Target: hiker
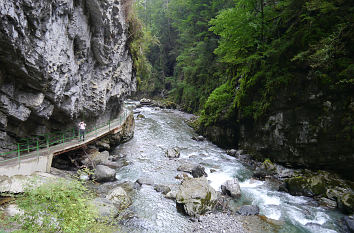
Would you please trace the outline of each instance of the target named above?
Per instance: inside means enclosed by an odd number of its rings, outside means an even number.
[[[80,141],[82,137],[84,142],[85,139],[85,133],[86,123],[85,125],[84,121],[81,121],[79,124],[79,141]]]

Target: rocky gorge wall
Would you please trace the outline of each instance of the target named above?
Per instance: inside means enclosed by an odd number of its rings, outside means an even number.
[[[353,128],[354,104],[353,94],[349,92],[333,93],[325,89],[321,89],[318,84],[311,80],[304,80],[287,88],[280,90],[268,113],[256,121],[240,121],[240,129],[239,146],[247,150],[255,157],[261,160],[268,158],[272,161],[294,167],[303,167],[315,170],[320,169],[334,171],[346,178],[354,180],[354,167],[353,163],[354,159],[354,132]]]
[[[112,0],[9,0],[0,2],[0,147],[2,151],[13,149],[13,145],[19,137],[42,134],[55,130],[62,130],[74,126],[79,119],[85,120],[89,125],[94,122],[99,123],[116,117],[121,108],[123,98],[136,89],[136,85],[132,65],[132,59],[127,46],[127,25],[122,1]]]
[[[233,115],[232,119],[228,119],[229,125],[219,120],[213,125],[205,126],[201,125],[199,131],[215,143],[224,147],[238,147],[244,150],[257,160],[262,161],[269,159],[274,162],[294,168],[308,168],[315,171],[319,169],[333,171],[350,180],[354,180],[354,140],[354,131],[353,127],[354,105],[353,93],[349,91],[335,92],[321,87],[315,80],[311,80],[308,75],[308,78],[298,79],[291,85],[278,91],[267,112],[256,120],[242,118],[237,114]]]

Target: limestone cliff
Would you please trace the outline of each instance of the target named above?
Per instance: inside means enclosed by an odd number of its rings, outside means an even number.
[[[127,43],[127,27],[123,3],[119,0],[9,0],[0,2],[0,150],[12,149],[12,144],[20,137],[42,134],[54,130],[60,130],[73,126],[78,118],[85,120],[89,123],[105,121],[109,118],[114,118],[119,111],[123,98],[135,90],[136,86],[132,66],[132,59],[129,53]]]

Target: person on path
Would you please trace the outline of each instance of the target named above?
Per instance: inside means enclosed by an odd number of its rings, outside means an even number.
[[[82,137],[84,142],[85,139],[85,133],[86,123],[85,125],[84,121],[81,121],[79,124],[79,141],[80,141]]]

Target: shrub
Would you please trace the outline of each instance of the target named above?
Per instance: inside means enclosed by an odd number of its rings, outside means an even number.
[[[96,221],[99,215],[91,203],[92,195],[84,185],[78,181],[72,180],[59,179],[43,184],[38,187],[28,187],[25,191],[16,201],[20,209],[23,210],[23,214],[15,216],[15,220],[20,224],[21,228],[24,232],[110,232],[110,227],[101,223]]]

